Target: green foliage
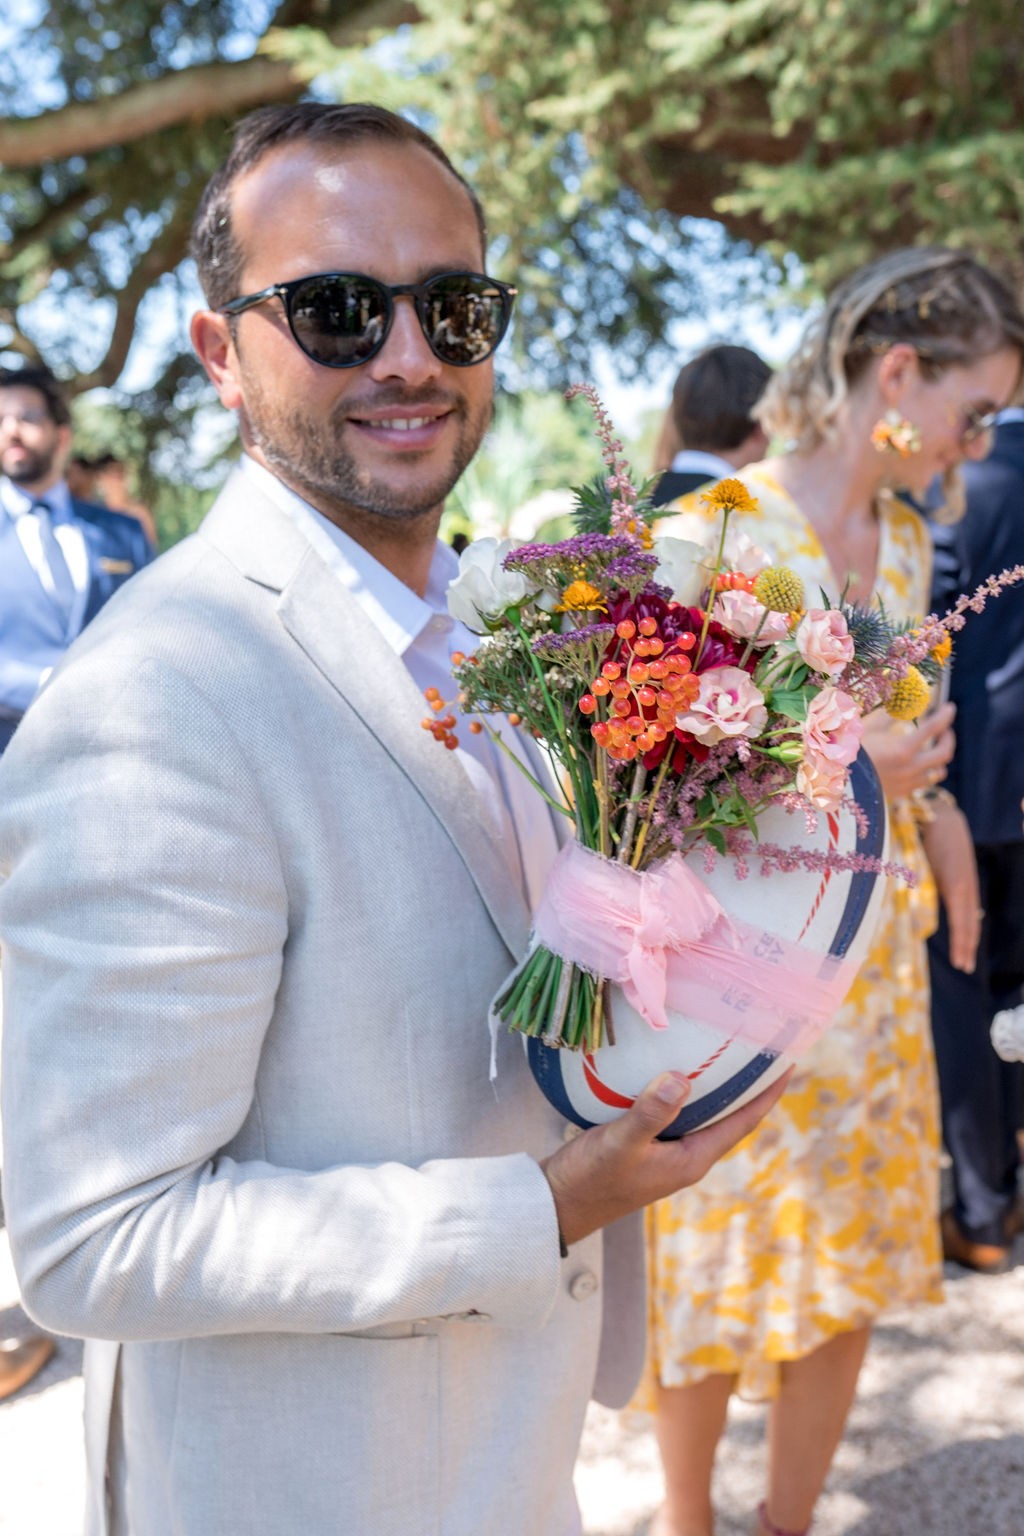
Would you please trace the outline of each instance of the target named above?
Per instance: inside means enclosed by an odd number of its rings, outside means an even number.
[[[525,391],[519,395],[499,394],[494,421],[481,450],[450,497],[446,516],[452,519],[451,531],[460,526],[467,531],[487,526],[507,532],[518,509],[545,492],[566,492],[565,511],[569,508],[568,489],[594,472],[600,461],[600,451],[592,430],[592,418],[583,406],[567,403],[560,394]]]
[[[882,249],[909,242],[965,243],[1018,278],[1024,277],[1024,41],[1017,0],[621,0],[420,0],[417,7],[391,0],[105,0],[40,1],[38,18],[0,23],[0,325],[0,351],[45,359],[79,389],[123,387],[134,338],[146,339],[150,382],[129,401],[154,423],[148,454],[168,453],[167,439],[186,441],[207,388],[185,357],[180,317],[195,300],[184,252],[198,191],[225,150],[231,121],[257,102],[293,100],[303,93],[383,101],[429,126],[479,189],[493,229],[491,265],[522,291],[503,376],[516,393],[592,375],[595,352],[611,353],[620,377],[668,368],[671,319],[729,309],[741,294],[777,305],[798,258],[810,290]]]

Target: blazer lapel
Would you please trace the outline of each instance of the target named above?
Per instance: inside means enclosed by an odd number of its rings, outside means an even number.
[[[277,610],[285,630],[356,713],[414,785],[443,827],[465,864],[502,937],[516,960],[525,952],[531,914],[502,852],[485,833],[485,817],[476,792],[454,753],[444,751],[419,723],[428,709],[400,658],[379,638],[371,622],[295,527],[244,474],[231,477],[199,533],[218,548],[250,579],[280,593]]]

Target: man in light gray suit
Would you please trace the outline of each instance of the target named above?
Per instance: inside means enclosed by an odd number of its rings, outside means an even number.
[[[508,321],[513,293],[487,276],[479,205],[433,142],[405,121],[373,107],[305,105],[261,110],[244,121],[197,214],[194,248],[209,307],[193,319],[193,342],[225,406],[237,413],[245,456],[201,529],[113,600],[36,703],[0,768],[0,939],[4,950],[6,1197],[15,1260],[28,1309],[49,1328],[86,1337],[90,1531],[95,1536],[567,1536],[579,1528],[570,1474],[594,1379],[619,1403],[636,1380],[643,1326],[639,1207],[697,1178],[763,1114],[780,1089],[681,1143],[656,1142],[687,1094],[675,1073],[656,1080],[620,1122],[573,1138],[531,1083],[518,1042],[500,1039],[496,1088],[488,1081],[487,1001],[527,941],[528,904],[553,845],[546,817],[517,811],[488,753],[443,752],[421,727],[423,686],[443,676],[459,638],[443,605],[451,555],[436,539],[442,502],[477,448],[491,414],[492,356]]]

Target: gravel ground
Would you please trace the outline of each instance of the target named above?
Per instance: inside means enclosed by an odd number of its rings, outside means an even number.
[[[998,1277],[979,1277],[947,1265],[947,1299],[944,1306],[892,1314],[876,1334],[853,1413],[815,1523],[815,1536],[1024,1536],[1024,1244],[1016,1251],[1021,1267]],[[84,1470],[81,1442],[81,1345],[60,1339],[56,1356],[30,1386],[0,1406],[0,1536],[79,1536]],[[586,1536],[642,1536],[661,1495],[657,1456],[649,1424],[592,1408],[576,1473]],[[747,1536],[762,1488],[764,1409],[736,1402],[721,1449],[716,1480],[719,1536]],[[31,1331],[17,1300],[4,1234],[0,1233],[0,1323],[3,1335]]]

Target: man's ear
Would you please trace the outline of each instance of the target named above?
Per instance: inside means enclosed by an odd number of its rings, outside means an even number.
[[[227,317],[209,310],[201,310],[192,317],[190,333],[194,349],[217,392],[222,404],[228,409],[237,409],[242,403],[242,391],[238,376],[237,354],[231,334],[230,323]]]
[[[895,405],[899,403],[908,387],[920,380],[920,362],[916,351],[909,343],[896,343],[883,354],[879,362],[877,377],[878,386],[887,405]]]

